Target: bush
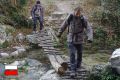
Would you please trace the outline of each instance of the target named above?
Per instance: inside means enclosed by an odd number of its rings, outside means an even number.
[[[95,28],[94,37],[95,37],[94,44],[95,44],[101,47],[102,48],[105,48],[107,37],[107,33],[104,29],[104,28],[100,26],[99,28],[98,26],[96,30]],[[104,46],[105,47],[103,47],[103,46]]]
[[[22,15],[23,12],[22,11],[24,10],[24,6],[27,4],[27,0],[17,0],[16,6],[15,4],[14,6],[11,2],[11,5],[9,0],[2,0],[0,6],[1,11],[5,14],[2,16],[6,16],[1,18],[3,20],[1,21],[0,22],[2,23],[11,24],[9,25],[16,26],[14,25],[19,26],[29,27],[28,26],[28,20],[26,19],[26,15],[25,17],[23,13]]]
[[[10,45],[8,41],[6,40],[2,45],[1,43],[0,48],[6,48]]]
[[[101,70],[97,71],[97,73],[91,73],[89,77],[89,80],[120,80],[120,76],[116,74],[115,75],[110,67],[107,67]]]

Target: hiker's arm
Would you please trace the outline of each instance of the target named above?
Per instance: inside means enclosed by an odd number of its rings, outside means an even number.
[[[31,11],[31,15],[33,19],[35,16],[34,17],[35,6],[33,6]]]
[[[93,30],[87,19],[87,18],[84,17],[85,26],[86,28],[86,32],[88,39],[88,41],[93,41]]]
[[[44,21],[44,8],[42,7],[41,11],[42,21]]]
[[[58,35],[61,36],[62,34],[66,29],[69,25],[69,21],[70,15],[68,15],[66,19],[62,24],[59,30],[58,31]]]

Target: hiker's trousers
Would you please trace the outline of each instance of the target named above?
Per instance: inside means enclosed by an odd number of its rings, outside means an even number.
[[[68,46],[70,57],[70,58],[71,71],[76,71],[77,68],[80,68],[82,60],[82,53],[83,47],[82,49],[82,44],[73,44],[72,42],[68,42]]]
[[[36,31],[37,19],[39,21],[40,25],[40,30],[44,29],[43,28],[43,21],[42,17],[34,17],[33,20],[34,25],[33,30],[34,31]]]

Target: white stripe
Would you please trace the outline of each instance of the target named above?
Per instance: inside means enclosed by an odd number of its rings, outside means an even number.
[[[17,69],[17,66],[6,65],[5,68],[5,69],[14,70],[12,69]]]

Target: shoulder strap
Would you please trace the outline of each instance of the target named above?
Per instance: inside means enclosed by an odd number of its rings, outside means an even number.
[[[85,26],[85,21],[83,15],[81,16],[83,17],[80,17],[82,24],[83,27],[87,28],[86,24]]]
[[[37,5],[35,5],[35,7],[34,11],[38,10],[37,9]]]
[[[70,14],[69,18],[68,19],[68,25],[71,25],[70,24],[70,23],[73,19],[73,14]],[[69,26],[68,27],[68,34],[69,32]]]
[[[73,18],[73,14],[70,14],[69,18],[68,19],[68,25],[70,25],[70,21],[71,22]]]

